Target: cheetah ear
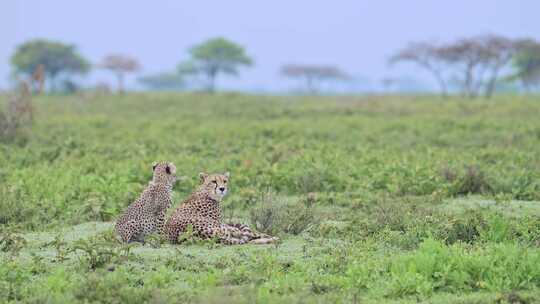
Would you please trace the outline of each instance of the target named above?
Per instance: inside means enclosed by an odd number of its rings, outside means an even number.
[[[204,184],[204,182],[208,176],[209,175],[203,172],[200,172],[199,175],[201,185],[203,182]]]
[[[167,164],[167,166],[166,170],[168,170],[167,173],[172,174],[176,174],[177,170],[175,165],[171,162]]]
[[[152,167],[152,171],[156,171],[155,170],[158,164],[157,162],[153,162]]]
[[[230,178],[230,171],[229,173],[228,171],[223,174],[228,178]]]

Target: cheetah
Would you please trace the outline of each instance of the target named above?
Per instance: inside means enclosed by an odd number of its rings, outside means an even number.
[[[118,219],[115,226],[115,230],[117,234],[123,242],[127,243],[135,241],[144,242],[145,236],[155,231],[162,232],[165,221],[166,210],[172,206],[172,188],[177,179],[176,176],[176,168],[174,164],[169,162],[153,163],[153,178],[137,200],[131,204],[123,214]]]
[[[214,238],[221,243],[230,245],[250,243],[261,244],[273,243],[279,239],[263,234],[252,231],[248,226],[241,224],[228,224],[222,222],[222,214],[220,203],[228,191],[229,172],[222,174],[213,174],[199,173],[200,184],[197,190],[190,195],[184,202],[180,204],[165,224],[164,233],[165,237],[172,243],[177,243],[180,235],[185,232],[191,227],[195,235],[204,239]]]

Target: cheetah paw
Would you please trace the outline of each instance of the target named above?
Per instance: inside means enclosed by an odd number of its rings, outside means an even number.
[[[280,240],[276,237],[268,237],[266,238],[262,238],[254,239],[248,242],[251,244],[269,244],[274,243]]]

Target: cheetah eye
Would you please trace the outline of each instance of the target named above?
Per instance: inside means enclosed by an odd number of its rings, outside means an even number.
[[[216,180],[212,180],[212,183],[217,184],[217,181]]]
[[[228,183],[227,182],[227,180],[224,180],[224,184]]]

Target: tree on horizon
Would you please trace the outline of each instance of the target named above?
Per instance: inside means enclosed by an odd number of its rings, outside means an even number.
[[[111,54],[103,58],[102,62],[98,65],[99,67],[110,71],[114,73],[117,79],[117,89],[118,93],[122,94],[125,90],[124,83],[125,75],[129,73],[134,73],[140,69],[140,64],[136,59],[126,55],[116,54]]]
[[[191,58],[179,65],[179,72],[183,75],[202,75],[205,79],[205,88],[207,92],[215,92],[217,78],[221,74],[237,76],[241,66],[249,67],[253,64],[252,60],[246,53],[243,47],[222,37],[218,37],[207,40],[192,47],[189,51]]]
[[[74,45],[42,39],[34,39],[21,44],[16,49],[11,58],[11,63],[14,69],[14,75],[23,75],[29,78],[34,77],[36,71],[40,71],[45,76],[42,82],[48,82],[51,91],[55,92],[57,88],[57,79],[61,76],[85,75],[90,69],[90,65],[88,61],[78,53]]]

